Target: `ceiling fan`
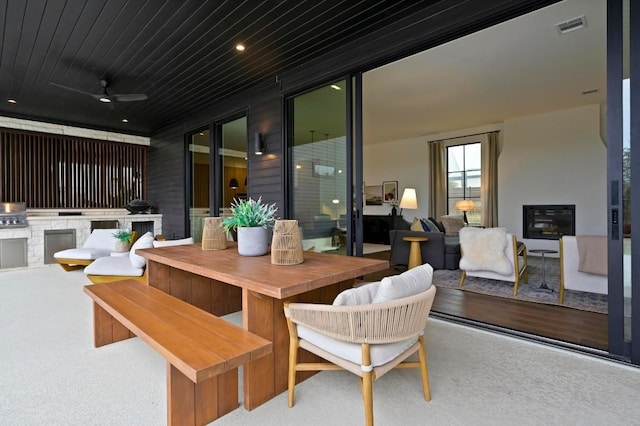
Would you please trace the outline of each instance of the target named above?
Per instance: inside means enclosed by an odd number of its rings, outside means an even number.
[[[88,95],[101,102],[106,103],[110,103],[114,101],[123,102],[127,102],[142,101],[147,99],[147,94],[109,94],[108,89],[111,83],[109,79],[104,78],[99,80],[102,87],[102,93],[93,93],[82,90],[76,88],[63,85],[54,82],[50,82],[50,84],[64,89]]]

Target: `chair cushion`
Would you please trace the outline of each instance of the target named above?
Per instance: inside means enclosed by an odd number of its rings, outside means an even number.
[[[338,357],[358,365],[362,364],[362,350],[360,344],[347,342],[332,338],[301,325],[297,325],[297,333],[300,338]],[[371,362],[373,367],[382,365],[393,360],[401,354],[417,341],[417,337],[402,341],[386,344],[380,344],[370,345]]]
[[[130,258],[126,256],[124,257],[113,257],[109,256],[97,259],[84,269],[84,274],[95,275],[120,276],[142,276],[144,273],[144,268],[140,267],[136,267],[130,262]]]
[[[92,260],[102,257],[109,256],[112,250],[108,250],[95,248],[74,248],[70,249],[67,249],[54,253],[54,258],[65,259]]]
[[[337,295],[333,302],[333,306],[347,306],[368,304],[372,303],[375,295],[381,282],[374,282],[372,283],[368,283],[355,288],[345,290]]]
[[[462,257],[459,265],[460,269],[467,271],[489,271],[504,275],[508,275],[513,273],[513,266],[505,252],[508,246],[508,238],[506,228],[481,228],[465,227],[460,232],[460,243],[462,250]]]
[[[159,241],[153,240],[152,244],[154,248],[161,247],[169,246],[182,245],[191,244],[195,243],[193,237],[189,237],[183,239],[173,240]]]
[[[129,256],[130,263],[136,268],[143,268],[146,264],[146,259],[143,257],[135,253],[137,249],[152,248],[154,239],[152,232],[148,232],[143,235],[132,245]]]
[[[406,271],[399,275],[391,276],[383,278],[376,293],[372,303],[379,303],[397,299],[411,296],[427,290],[432,285],[433,273],[433,267],[429,264],[424,264]]]
[[[119,230],[117,229],[94,229],[91,233],[83,245],[83,248],[92,248],[104,250],[108,252],[115,251],[115,247],[118,240],[112,235]]]

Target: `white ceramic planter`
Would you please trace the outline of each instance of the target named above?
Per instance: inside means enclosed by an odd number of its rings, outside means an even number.
[[[245,256],[259,256],[267,254],[269,241],[269,230],[261,227],[237,227],[238,249],[238,254]]]

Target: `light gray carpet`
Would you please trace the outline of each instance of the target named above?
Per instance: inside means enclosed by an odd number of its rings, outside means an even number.
[[[91,302],[81,289],[87,281],[82,272],[65,272],[57,266],[0,273],[0,366],[0,425],[161,425],[166,423],[165,361],[145,344],[136,338],[95,349],[92,345]],[[390,372],[374,384],[374,414],[377,425],[567,425],[640,424],[640,369],[444,322],[430,318],[426,333],[432,396],[432,402],[422,400],[419,375],[413,369]],[[296,406],[288,409],[285,393],[249,413],[241,408],[212,423],[223,425],[363,425],[364,419],[358,379],[348,372],[323,372],[297,386]],[[229,319],[238,321],[238,314]]]

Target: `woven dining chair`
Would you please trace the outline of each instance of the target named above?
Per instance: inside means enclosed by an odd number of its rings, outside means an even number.
[[[383,302],[349,306],[343,306],[297,303],[285,303],[285,313],[290,335],[288,390],[288,405],[293,408],[296,371],[336,370],[345,369],[360,377],[365,411],[365,420],[367,425],[373,425],[373,406],[372,383],[393,368],[420,368],[425,401],[430,399],[427,362],[423,334],[437,288],[432,285],[427,290],[411,296]],[[302,348],[322,358],[328,362],[298,362],[298,348]],[[419,361],[406,359],[417,352]]]

